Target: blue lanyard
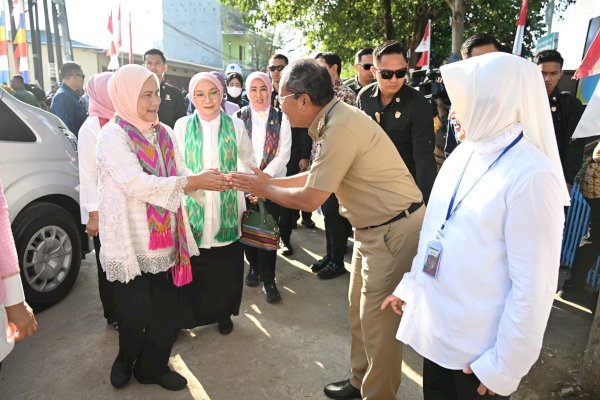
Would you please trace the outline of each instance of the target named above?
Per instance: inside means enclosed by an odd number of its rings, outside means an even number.
[[[454,208],[453,208],[457,193],[464,175],[471,158],[474,152],[472,152],[467,162],[460,175],[453,194],[450,202],[448,208],[446,218],[438,232],[438,236],[443,236],[442,233],[444,229],[446,224],[458,209],[461,205],[466,196],[470,193],[477,184],[492,168],[503,156],[523,138],[523,133],[521,132],[519,136],[510,143],[493,162],[489,165],[485,172],[477,179]]]

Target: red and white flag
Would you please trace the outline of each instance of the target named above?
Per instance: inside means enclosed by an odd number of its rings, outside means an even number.
[[[109,33],[110,37],[110,43],[108,49],[107,54],[110,58],[109,64],[107,68],[109,70],[115,70],[119,68],[118,54],[120,50],[121,44],[120,19],[120,4],[119,6],[118,19],[115,24],[112,17],[112,8],[109,14],[108,24],[107,29]]]
[[[598,74],[600,74],[600,30],[596,35],[589,48],[581,64],[575,73],[572,79],[579,79]]]
[[[416,66],[419,67],[423,67],[420,69],[428,69],[430,62],[431,41],[430,28],[431,24],[431,20],[428,20],[423,36],[420,43],[415,50],[415,52],[422,52],[421,56]]]
[[[527,12],[528,8],[528,0],[522,0],[522,3],[519,17],[516,23],[517,27],[513,49],[513,54],[520,56],[522,48],[524,36],[524,31],[526,23]]]
[[[132,29],[131,10],[129,13],[129,64],[133,64],[134,60],[133,52],[132,39]]]

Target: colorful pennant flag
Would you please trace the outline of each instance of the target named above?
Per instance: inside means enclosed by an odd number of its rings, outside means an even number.
[[[517,27],[513,49],[513,54],[520,56],[522,48],[524,37],[524,32],[526,23],[526,19],[528,7],[528,0],[522,0],[522,4],[520,14],[518,19],[516,23]]]
[[[598,74],[600,74],[600,31],[599,31],[590,45],[588,50],[581,64],[575,73],[572,79],[579,79]]]
[[[423,36],[420,43],[415,50],[415,52],[422,52],[421,56],[416,66],[418,67],[422,67],[422,69],[428,69],[430,62],[431,40],[430,32],[431,20],[428,20]]]
[[[25,19],[23,0],[13,0],[13,16],[17,30],[17,32],[13,41],[14,47],[13,55],[15,59],[15,63],[17,67],[17,70],[24,79],[25,83],[29,83],[29,68],[27,54],[27,43]]]
[[[0,84],[9,83],[10,77],[8,58],[8,42],[6,32],[6,21],[4,7],[4,1],[0,0]]]

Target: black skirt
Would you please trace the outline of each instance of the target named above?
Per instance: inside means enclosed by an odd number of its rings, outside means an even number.
[[[216,323],[233,315],[238,315],[242,297],[244,266],[243,246],[237,241],[226,246],[207,249],[200,249],[200,255],[191,257],[193,279],[191,283],[182,287],[181,296],[181,328],[189,328]]]

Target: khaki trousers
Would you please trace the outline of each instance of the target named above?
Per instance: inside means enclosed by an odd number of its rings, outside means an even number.
[[[349,322],[352,340],[351,347],[351,385],[360,389],[364,400],[389,400],[396,399],[396,393],[401,381],[402,345],[395,337],[399,325],[400,317],[392,311],[391,307],[387,307],[385,311],[381,311],[380,307],[386,297],[393,292],[404,274],[409,271],[417,251],[419,236],[425,211],[425,205],[409,216],[384,226],[365,230],[356,230],[349,293]]]

